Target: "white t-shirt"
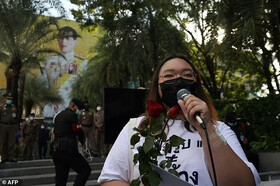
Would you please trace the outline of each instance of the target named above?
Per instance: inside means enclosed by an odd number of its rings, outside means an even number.
[[[188,182],[193,185],[206,186],[213,186],[207,166],[202,146],[202,141],[198,132],[190,132],[185,129],[183,121],[179,120],[170,120],[169,124],[174,123],[169,127],[169,131],[166,138],[168,138],[175,134],[186,140],[183,145],[180,145],[179,148],[172,148],[170,153],[165,156],[158,157],[158,163],[164,159],[170,159],[172,162],[172,168],[175,168],[180,175],[180,178]],[[118,180],[124,181],[130,183],[131,179],[130,170],[131,163],[130,162],[137,151],[137,147],[143,144],[145,139],[141,138],[139,144],[138,142],[133,150],[133,154],[131,154],[131,145],[127,144],[130,143],[131,129],[127,123],[120,133],[113,146],[106,160],[98,181],[100,183],[107,181]],[[220,132],[224,137],[229,145],[233,150],[247,165],[251,170],[255,179],[256,185],[260,185],[260,178],[257,171],[252,163],[248,162],[243,150],[234,132],[227,125],[222,122],[218,122],[218,128]],[[134,179],[139,177],[138,164],[133,167],[133,173],[132,178]],[[137,120],[138,126],[143,117],[139,117]]]

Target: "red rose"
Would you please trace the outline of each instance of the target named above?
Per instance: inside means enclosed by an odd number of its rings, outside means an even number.
[[[167,116],[168,114],[168,118],[172,118],[171,119],[177,116],[180,112],[180,110],[178,106],[176,106],[178,105],[174,106],[169,110]]]
[[[147,110],[150,116],[155,118],[159,117],[164,108],[161,104],[159,104],[156,102],[152,100],[148,100],[147,103]]]

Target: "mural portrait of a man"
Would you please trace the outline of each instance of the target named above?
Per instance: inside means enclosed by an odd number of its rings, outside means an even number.
[[[49,86],[55,88],[60,96],[62,97],[63,101],[61,104],[46,104],[43,109],[43,117],[53,117],[55,113],[64,108],[67,107],[71,99],[70,97],[71,87],[78,73],[80,72],[87,66],[88,60],[82,57],[76,55],[74,50],[78,42],[76,38],[80,37],[76,31],[70,26],[66,26],[59,29],[58,34],[58,43],[61,55],[52,56],[45,61],[42,75],[47,81]]]

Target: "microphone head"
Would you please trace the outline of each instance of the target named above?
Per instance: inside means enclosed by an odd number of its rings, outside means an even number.
[[[180,89],[177,93],[177,100],[182,99],[180,100],[184,100],[184,98],[191,94],[189,90],[187,89]]]

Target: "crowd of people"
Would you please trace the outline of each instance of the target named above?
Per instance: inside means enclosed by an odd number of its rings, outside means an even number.
[[[31,113],[27,116],[26,116],[24,121],[17,125],[17,114],[15,106],[13,104],[13,98],[11,94],[3,94],[4,102],[0,107],[0,147],[1,163],[22,161],[29,160],[51,158],[53,154],[54,134],[54,130],[53,125],[47,125],[44,121],[36,119],[34,113]],[[104,157],[104,134],[102,133],[104,121],[102,107],[98,104],[96,109],[91,109],[88,101],[85,101],[80,110],[81,111],[78,117],[78,123],[81,123],[84,137],[84,143],[81,150],[83,156],[88,157],[89,155],[93,157]],[[90,153],[86,153],[87,149]],[[88,124],[87,121],[91,121]]]

